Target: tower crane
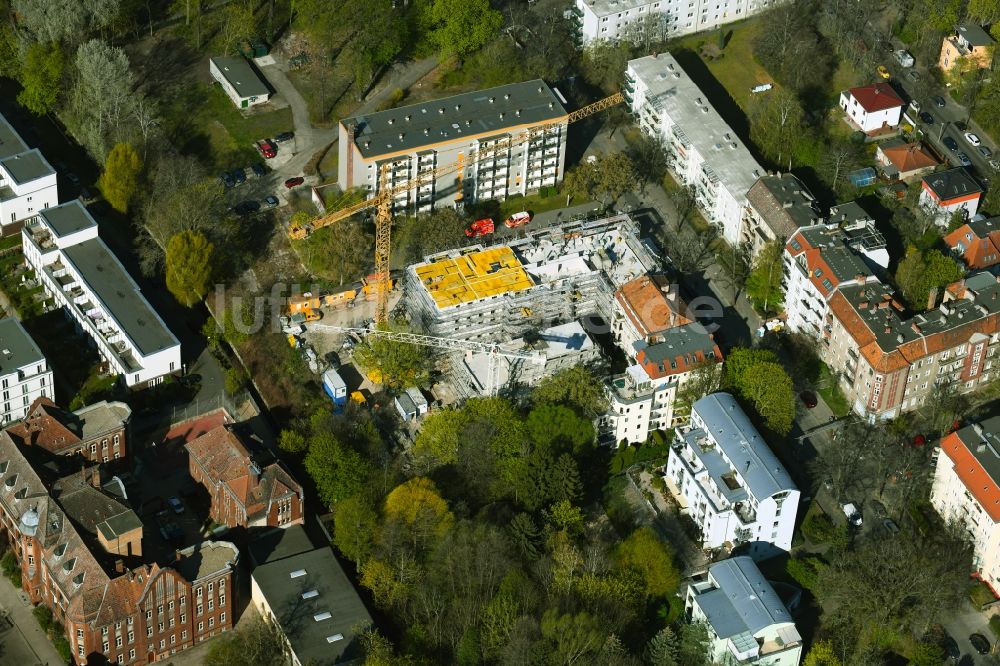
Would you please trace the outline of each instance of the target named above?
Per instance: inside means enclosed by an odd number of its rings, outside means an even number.
[[[380,166],[378,192],[371,198],[325,215],[307,224],[292,224],[289,230],[289,237],[294,240],[304,239],[317,230],[339,222],[365,210],[375,208],[375,280],[376,301],[375,324],[384,324],[388,318],[389,278],[389,263],[391,247],[392,202],[395,196],[434,181],[461,168],[463,163],[460,161],[420,173],[405,182],[390,186],[388,175],[393,161],[387,161]],[[469,153],[464,159],[464,163],[471,164],[495,154],[524,144],[555,127],[576,122],[623,102],[623,93],[616,93],[568,114],[564,119],[528,129],[516,137],[499,140],[495,144]]]
[[[498,390],[497,381],[500,359],[505,358],[527,360],[541,365],[545,363],[545,355],[539,352],[503,350],[497,343],[484,343],[444,337],[430,336],[405,332],[395,332],[374,328],[343,327],[325,324],[311,323],[310,328],[343,333],[353,333],[363,336],[372,335],[395,341],[448,350],[487,354],[489,359],[488,374],[486,389],[489,396],[495,396]]]

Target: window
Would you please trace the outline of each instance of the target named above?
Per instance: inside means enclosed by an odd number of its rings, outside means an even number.
[[[174,602],[171,600],[168,604],[168,610],[173,611],[174,607]]]
[[[182,641],[187,639],[187,630],[183,630],[181,634]]]
[[[152,637],[153,633],[153,630],[151,626],[148,626],[147,629],[147,638],[148,638]]]
[[[120,636],[116,638],[116,646],[117,648],[121,648],[123,643],[122,636],[121,638]]]
[[[79,645],[78,648],[78,656],[83,657],[85,656],[85,652],[84,647],[83,645]]]
[[[219,617],[220,623],[225,623],[226,618],[226,614],[227,613],[224,612],[220,613],[220,619]]]
[[[129,652],[129,658],[130,660],[135,658],[135,649],[131,649]]]
[[[91,444],[90,449],[90,450],[92,454],[96,454],[96,444]]]
[[[134,642],[134,632],[130,631],[129,631],[127,635],[128,640],[129,644]]]
[[[105,641],[102,645],[102,652],[106,653],[109,651],[110,647],[109,643]]]
[[[120,436],[117,434],[115,434],[113,439],[113,443],[117,445],[118,444],[120,443]]]
[[[199,632],[203,631],[204,627],[204,623],[203,622],[199,622],[198,625],[198,630]]]
[[[225,601],[225,595],[220,593],[219,602],[220,607],[224,607],[226,602]]]
[[[208,603],[208,610],[210,611],[214,610],[214,600],[209,598]]]
[[[170,638],[170,644],[172,645],[176,643],[176,635],[171,635]]]
[[[84,631],[81,629],[77,629],[76,634],[78,638],[83,638],[84,636]]]
[[[199,603],[196,608],[196,615],[200,617],[203,613],[203,606]]]
[[[174,618],[171,617],[169,620],[169,627],[172,628],[175,626],[175,622]]]
[[[213,628],[215,623],[215,619],[214,617],[210,617],[208,621],[209,621],[209,628]]]
[[[182,595],[180,598],[179,602],[182,607],[185,605],[186,601],[186,596]]]
[[[213,592],[214,588],[214,583],[210,582],[208,585],[208,591],[209,593]]]
[[[196,589],[196,597],[200,599],[202,596],[202,594],[203,588],[199,587],[197,588]]]
[[[158,624],[157,631],[159,632],[163,632],[164,628],[164,624],[161,622],[159,623]]]
[[[186,614],[181,614],[180,617],[180,622],[181,624],[185,624],[186,622]]]
[[[162,639],[159,641],[159,645],[160,649],[164,649],[165,647],[165,641],[166,640]]]
[[[146,618],[147,620],[151,620],[152,618],[152,610],[147,610],[146,614]]]

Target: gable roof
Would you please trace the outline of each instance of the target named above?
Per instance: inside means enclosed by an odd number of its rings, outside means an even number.
[[[24,419],[8,427],[9,434],[24,445],[41,447],[54,453],[83,444],[78,435],[68,427],[70,416],[49,399],[42,396],[34,401]]]
[[[849,89],[850,94],[866,112],[870,113],[904,106],[904,102],[890,85],[886,83],[876,83],[871,85]]]
[[[268,96],[270,91],[267,85],[250,62],[241,56],[219,56],[210,59],[220,73],[233,88],[239,97],[243,98]]]
[[[779,241],[784,241],[800,227],[814,224],[821,219],[813,196],[805,185],[792,173],[762,176],[748,191],[747,198],[750,204]]]
[[[959,254],[966,265],[972,269],[983,269],[1000,263],[1000,217],[979,219],[964,224],[944,237],[946,243],[955,253]]]
[[[650,379],[659,379],[672,375],[685,373],[693,370],[706,361],[722,362],[722,352],[712,336],[702,324],[695,322],[663,331],[661,341],[643,348],[636,354],[636,361],[643,367]]]
[[[974,23],[963,23],[958,26],[957,34],[974,47],[981,46],[988,46],[994,43],[992,37],[980,26]]]
[[[1000,522],[1000,417],[994,416],[979,423],[967,426],[944,437],[940,443],[941,450],[954,463],[954,472],[994,522]]]
[[[0,375],[14,373],[18,370],[27,366],[45,362],[45,358],[35,342],[18,320],[12,317],[2,317],[0,321]]]

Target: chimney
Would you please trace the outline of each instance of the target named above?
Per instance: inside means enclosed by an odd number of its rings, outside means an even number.
[[[95,465],[90,468],[90,474],[89,483],[94,487],[99,489],[102,485],[102,471],[100,465]]]
[[[887,325],[884,330],[884,331],[886,334],[890,334],[892,331],[892,327]]]
[[[116,559],[114,562],[114,569],[117,574],[123,574],[125,570],[124,563],[122,559]]]
[[[913,322],[911,327],[914,332],[918,335],[919,335],[923,334],[919,326],[916,322]]]
[[[179,561],[183,559],[183,553],[181,549],[176,549],[175,554],[175,561]]]
[[[939,289],[936,287],[934,287],[929,291],[927,305],[926,309],[931,310],[936,308]]]
[[[864,285],[866,282],[867,276],[864,274],[860,274],[860,273],[855,276],[855,278],[856,282],[860,285]]]

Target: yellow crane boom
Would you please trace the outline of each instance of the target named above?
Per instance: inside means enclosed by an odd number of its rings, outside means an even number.
[[[372,208],[376,208],[375,271],[377,283],[377,304],[375,318],[375,323],[385,323],[388,313],[388,284],[391,243],[392,202],[397,195],[438,179],[461,168],[461,161],[421,173],[400,184],[388,186],[388,174],[392,161],[382,163],[379,173],[379,191],[371,198],[327,214],[307,224],[293,224],[289,230],[289,237],[294,240],[304,239],[315,231],[346,219],[355,214]],[[624,101],[623,93],[616,93],[568,114],[565,119],[532,128],[523,132],[517,137],[503,140],[465,156],[464,163],[470,164],[494,154],[524,144],[554,127],[578,121],[607,109]]]

